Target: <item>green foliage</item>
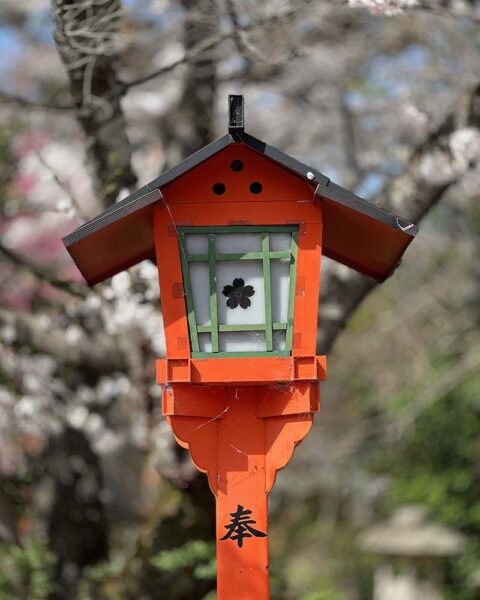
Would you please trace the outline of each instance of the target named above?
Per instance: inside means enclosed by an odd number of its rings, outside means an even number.
[[[157,568],[164,571],[176,571],[188,569],[192,571],[192,575],[197,579],[214,579],[216,574],[215,547],[213,543],[202,541],[204,540],[194,540],[188,542],[182,546],[173,550],[163,551],[150,559],[150,563]]]
[[[460,386],[456,391],[437,401],[432,407],[419,417],[413,431],[408,436],[402,459],[397,456],[396,464],[391,466],[395,477],[393,491],[393,498],[409,502],[423,502],[434,510],[442,521],[457,527],[477,530],[480,525],[479,486],[476,470],[477,461],[475,457],[478,449],[478,432],[480,428],[480,412],[477,398],[480,391],[480,377]]]
[[[317,589],[302,596],[301,600],[344,600],[344,596],[336,587],[333,582],[329,580],[325,580]]]
[[[82,579],[79,584],[78,589],[78,600],[125,600],[128,596],[129,579],[126,572],[124,572],[124,562],[112,560],[100,563],[85,570],[82,575]]]
[[[420,503],[429,507],[433,517],[438,521],[462,531],[470,540],[464,555],[452,563],[447,594],[457,600],[466,600],[473,597],[465,584],[470,574],[480,567],[480,482],[478,478],[478,461],[480,421],[480,378],[478,374],[465,378],[453,391],[438,399],[418,417],[416,422],[402,442],[398,452],[390,453],[382,466],[394,477],[388,500],[389,508],[405,503]]]
[[[22,547],[12,544],[0,544],[0,600],[17,600],[21,598],[28,598],[28,600],[43,600],[47,599],[52,590],[53,567],[55,562],[54,558],[42,541],[38,539],[29,539]]]

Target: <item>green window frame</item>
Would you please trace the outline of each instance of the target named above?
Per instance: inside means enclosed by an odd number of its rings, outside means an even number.
[[[278,356],[290,356],[292,349],[295,290],[299,229],[298,225],[287,225],[283,226],[232,226],[198,227],[186,226],[177,228],[179,241],[185,298],[191,345],[191,357],[196,358]],[[265,324],[233,325],[219,324],[218,320],[216,266],[218,261],[258,261],[262,263],[264,286]],[[271,272],[271,260],[290,259],[287,322],[272,322]],[[194,262],[208,263],[210,292],[210,325],[197,325],[189,265]],[[227,332],[248,332],[251,331],[261,331],[265,333],[266,351],[219,351],[219,334]],[[262,237],[262,250],[257,252],[235,253],[216,253],[216,235],[231,233],[259,233]],[[206,235],[208,240],[208,254],[192,254],[187,251],[186,235],[192,234]],[[270,251],[270,234],[291,232],[291,243],[289,251]],[[273,350],[273,333],[276,329],[286,331],[285,350]],[[212,352],[200,352],[199,337],[200,333],[211,333]]]

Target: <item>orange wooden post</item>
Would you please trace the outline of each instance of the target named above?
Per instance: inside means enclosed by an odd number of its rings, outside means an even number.
[[[274,484],[276,472],[288,463],[296,446],[309,433],[313,420],[313,415],[319,408],[318,385],[314,381],[272,386],[193,386],[186,384],[174,384],[165,388],[163,409],[178,441],[183,447],[188,448],[197,467],[208,475],[210,485],[216,497],[217,547],[217,592],[219,600],[267,600],[269,595],[268,550],[268,494]]]
[[[256,418],[256,390],[251,388],[227,389],[229,411],[218,425],[218,485],[216,497],[217,551],[217,596],[223,600],[244,600],[256,598],[267,599],[269,595],[268,556],[268,530],[266,476],[265,429],[261,419]],[[238,531],[232,528],[238,520]]]

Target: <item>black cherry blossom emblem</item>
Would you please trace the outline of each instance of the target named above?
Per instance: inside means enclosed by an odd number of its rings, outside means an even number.
[[[225,285],[223,289],[223,294],[228,297],[227,304],[228,308],[235,309],[239,304],[241,308],[246,309],[251,306],[251,302],[250,297],[256,293],[252,285],[245,285],[243,278],[235,278],[233,281],[233,285]]]

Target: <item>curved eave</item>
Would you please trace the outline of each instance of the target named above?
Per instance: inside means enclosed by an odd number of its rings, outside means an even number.
[[[391,275],[400,262],[403,255],[418,231],[417,226],[374,205],[329,181],[329,185],[317,184],[316,197],[322,202],[324,226],[323,249],[324,254],[336,261],[346,265],[363,274],[382,282]]]
[[[413,238],[418,233],[418,226],[404,219],[402,219],[389,212],[382,209],[336,184],[330,181],[326,186],[319,182],[315,193],[318,197],[327,199],[337,203],[382,223],[402,232]]]

